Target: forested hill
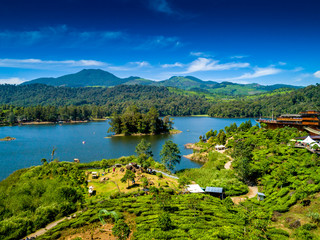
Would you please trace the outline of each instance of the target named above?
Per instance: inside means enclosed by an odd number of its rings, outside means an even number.
[[[85,69],[77,73],[65,75],[57,78],[40,78],[30,81],[22,83],[22,85],[34,84],[38,83],[54,86],[81,87],[94,86],[104,86],[106,87],[118,85],[125,83],[131,80],[135,79],[135,77],[126,78],[120,78],[106,71],[98,69]]]
[[[232,96],[237,96],[250,95],[268,92],[281,88],[286,88],[295,89],[300,87],[295,86],[280,84],[265,86],[257,84],[240,84],[229,82],[224,82],[220,83],[213,81],[204,81],[192,76],[174,76],[166,80],[158,81],[154,81],[137,77],[120,78],[106,71],[99,69],[85,69],[77,73],[70,74],[55,78],[40,78],[22,83],[22,85],[26,85],[39,83],[54,86],[79,87],[95,87],[99,86],[104,87],[109,87],[123,84],[128,85],[135,85],[133,84],[156,86],[173,87],[185,90],[195,90],[199,92],[208,92],[212,94],[216,94]]]
[[[144,112],[147,112],[152,106],[156,107],[161,116],[168,115],[183,115],[206,114],[210,108],[210,104],[205,98],[196,96],[185,96],[170,92],[167,88],[163,87],[132,85],[122,85],[111,88],[103,88],[99,87],[93,88],[80,88],[58,87],[49,86],[41,84],[33,84],[31,85],[21,85],[17,86],[11,85],[0,85],[0,104],[8,104],[16,106],[29,106],[44,105],[59,106],[74,105],[78,106],[83,105],[94,105],[103,106],[108,109],[109,114],[115,111],[119,113],[131,105],[135,105]]]
[[[315,85],[311,85],[305,88],[293,91],[286,94],[273,94],[275,95],[257,97],[250,99],[246,99],[230,101],[226,101],[220,102],[213,104],[209,111],[209,115],[215,117],[272,117],[272,110],[275,117],[276,116],[286,113],[298,113],[310,109],[320,110],[320,85],[319,84]]]

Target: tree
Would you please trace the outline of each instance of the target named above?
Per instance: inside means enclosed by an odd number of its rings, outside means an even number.
[[[112,229],[112,234],[120,240],[126,240],[130,233],[130,229],[128,225],[125,223],[123,219],[121,219],[117,221]]]
[[[181,187],[182,189],[186,187],[186,185],[190,184],[191,181],[187,177],[183,176],[178,179],[180,189]]]
[[[103,159],[100,163],[100,165],[104,172],[105,172],[106,168],[108,168],[109,165],[107,160],[105,159]]]
[[[139,157],[141,154],[145,154],[147,158],[152,157],[153,155],[151,148],[151,143],[148,142],[144,139],[142,139],[138,145],[136,147],[135,151]]]
[[[172,221],[169,214],[170,213],[164,212],[158,216],[158,218],[157,222],[159,229],[160,227],[162,231],[167,231],[172,229],[173,227]]]
[[[121,182],[126,183],[124,182],[128,181],[128,186],[129,188],[129,183],[130,179],[132,182],[135,178],[135,173],[130,170],[127,169],[125,174],[121,180]]]
[[[170,170],[173,171],[176,165],[176,164],[180,163],[181,159],[181,153],[179,149],[177,144],[174,143],[170,140],[164,142],[166,143],[164,144],[160,153],[162,163]]]
[[[44,157],[43,159],[42,157],[41,162],[43,164],[47,163],[47,161]]]

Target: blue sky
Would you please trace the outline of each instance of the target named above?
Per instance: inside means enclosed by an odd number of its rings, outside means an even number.
[[[0,83],[10,83],[14,84],[40,77],[54,77],[76,72],[85,68],[103,69],[121,77],[136,76],[156,80],[162,80],[170,77],[191,75],[205,80],[226,81],[241,83],[258,83],[266,85],[280,83],[296,85],[308,85],[320,82],[320,17],[319,10],[320,4],[318,0],[290,1],[282,0],[114,0],[6,0],[1,2],[0,15]]]

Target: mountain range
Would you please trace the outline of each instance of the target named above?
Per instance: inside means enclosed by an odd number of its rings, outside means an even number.
[[[54,86],[79,87],[113,87],[119,85],[144,85],[159,86],[172,87],[184,90],[202,92],[223,94],[230,95],[250,95],[276,90],[274,89],[285,88],[296,89],[301,87],[282,84],[268,85],[268,86],[257,84],[241,84],[229,82],[223,82],[219,83],[214,81],[204,81],[198,78],[191,76],[174,76],[166,80],[159,81],[155,81],[133,76],[126,78],[120,78],[109,72],[99,69],[84,69],[79,72],[72,74],[70,74],[55,78],[40,78],[22,83],[24,85],[39,83]]]

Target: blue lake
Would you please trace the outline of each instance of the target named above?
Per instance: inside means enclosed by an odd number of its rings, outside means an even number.
[[[135,146],[144,138],[152,144],[152,149],[155,159],[159,161],[159,154],[162,146],[167,139],[177,143],[183,156],[192,153],[192,150],[183,148],[185,143],[193,143],[199,141],[199,136],[204,134],[211,129],[215,130],[219,130],[232,123],[236,122],[238,126],[244,121],[251,120],[254,125],[254,119],[221,119],[205,117],[174,117],[174,127],[182,131],[182,133],[173,135],[141,136],[133,136],[104,138],[111,135],[107,131],[109,127],[108,121],[78,124],[48,125],[31,125],[7,127],[0,127],[0,138],[8,136],[16,138],[14,141],[0,142],[0,180],[2,180],[16,170],[23,168],[41,164],[41,159],[44,158],[50,159],[53,147],[57,148],[55,157],[62,161],[73,161],[74,158],[79,158],[81,162],[89,162],[104,159],[116,158],[135,154]],[[176,170],[200,167],[199,163],[193,162],[183,157],[181,162],[176,168]]]

